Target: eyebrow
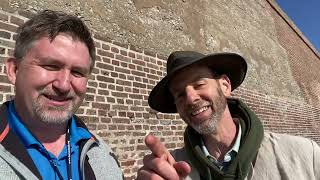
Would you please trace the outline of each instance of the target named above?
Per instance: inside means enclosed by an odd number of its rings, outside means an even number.
[[[46,63],[51,63],[62,66],[65,66],[65,63],[62,62],[58,59],[50,57],[37,57],[38,61],[39,64]],[[71,68],[71,70],[78,70],[83,72],[89,74],[90,70],[90,67],[87,67],[89,68],[79,65],[81,66],[77,65],[73,65]]]
[[[191,80],[190,78],[190,81],[187,82],[188,84],[198,82],[196,81],[207,79],[210,77],[206,77],[203,75],[198,75],[194,76]],[[176,91],[180,89],[180,87],[174,88],[172,88],[172,84],[174,84],[174,82],[170,81],[169,84],[168,88],[170,92],[171,90]]]

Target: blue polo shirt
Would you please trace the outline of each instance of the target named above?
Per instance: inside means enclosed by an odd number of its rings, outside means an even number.
[[[57,158],[51,153],[47,151],[44,147],[31,133],[26,127],[16,113],[13,101],[10,101],[8,108],[8,118],[10,127],[17,135],[22,141],[24,145],[32,159],[39,171],[43,179],[52,179],[59,180],[59,177],[52,165],[56,166],[63,177],[63,179],[68,179],[67,171],[68,163],[67,147],[66,144],[61,152]],[[82,140],[91,138],[91,134],[85,128],[77,127],[74,116],[71,118],[70,135],[71,154],[72,178],[74,180],[80,180],[79,165],[79,141]]]

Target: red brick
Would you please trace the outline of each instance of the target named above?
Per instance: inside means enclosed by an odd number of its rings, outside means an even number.
[[[114,54],[107,51],[98,49],[97,52],[98,55],[104,56],[112,58],[114,58]]]
[[[5,14],[1,13],[0,14],[0,20],[3,21],[7,21],[8,23],[8,20],[9,16]]]
[[[111,95],[115,97],[121,97],[125,98],[128,97],[128,94],[119,92],[111,92]]]
[[[108,89],[113,90],[115,90],[115,85],[111,84],[108,84]]]
[[[0,83],[0,92],[11,92],[11,86],[7,85],[1,85]]]
[[[100,68],[106,70],[114,71],[114,67],[108,64],[97,62],[96,65],[97,68]]]
[[[116,84],[126,86],[131,86],[132,84],[132,82],[123,80],[116,80]]]
[[[117,124],[121,123],[119,124],[129,124],[130,122],[130,120],[125,118],[112,118],[112,122]]]
[[[133,59],[132,62],[133,64],[142,65],[140,66],[145,66],[145,62],[141,60],[137,60]]]
[[[115,80],[112,78],[107,77],[99,75],[97,77],[98,82],[99,81],[105,82],[114,83]]]
[[[124,68],[116,67],[115,66],[115,71],[120,72],[126,74],[130,74],[130,70]]]
[[[5,31],[1,31],[0,29],[0,37],[7,39],[10,39],[11,37],[11,33]]]
[[[104,57],[102,57],[102,61],[105,63],[110,64],[111,62],[110,58]]]
[[[109,110],[110,109],[110,105],[108,104],[100,103],[92,102],[92,108],[95,108],[105,110]]]
[[[124,50],[120,50],[120,54],[124,56],[128,56],[128,52]]]
[[[0,47],[0,54],[2,55],[6,54],[6,48]]]
[[[146,73],[133,70],[131,70],[131,73],[134,75],[144,77],[146,76]]]
[[[10,22],[14,24],[19,26],[23,24],[24,24],[24,20],[20,18],[13,16],[10,17]]]
[[[141,83],[136,83],[138,82],[135,83],[134,81],[133,85],[134,87],[145,88],[146,88],[146,85]]]
[[[101,43],[96,41],[94,41],[95,47],[97,48],[101,48]]]
[[[119,64],[123,67],[128,67],[128,64],[124,62],[122,62]]]
[[[111,51],[115,53],[119,53],[119,49],[115,47],[111,47]]]
[[[128,54],[129,57],[134,58],[136,57],[135,54],[136,53],[130,52]]]
[[[130,62],[130,59],[129,58],[122,55],[116,54],[116,57],[115,58],[124,62]]]
[[[92,95],[86,94],[85,96],[85,100],[89,101],[93,101],[94,100],[94,96]]]
[[[124,89],[124,87],[120,86],[116,86],[116,90],[122,92]]]
[[[7,40],[1,39],[0,40],[0,45],[7,47],[14,48],[15,44],[16,43]]]
[[[117,130],[117,126],[112,124],[108,125],[109,130]]]
[[[5,23],[0,21],[0,29],[2,29],[13,32],[16,32],[17,28],[18,27],[13,25],[7,24]]]
[[[110,50],[111,49],[109,45],[103,44],[102,45],[102,49],[106,50]]]
[[[134,160],[127,160],[123,162],[121,162],[121,166],[130,166],[134,165],[136,161]]]

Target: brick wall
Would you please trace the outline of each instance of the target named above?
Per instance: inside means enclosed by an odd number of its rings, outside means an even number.
[[[165,59],[162,55],[129,45],[117,43],[110,39],[103,37],[98,34],[93,34],[97,48],[97,56],[96,65],[88,83],[88,91],[82,107],[78,110],[77,114],[83,118],[90,129],[99,134],[112,147],[119,159],[120,164],[124,172],[127,179],[133,179],[137,170],[140,166],[142,162],[142,158],[148,151],[143,142],[144,136],[151,132],[161,137],[162,141],[166,142],[167,147],[172,148],[181,147],[183,144],[183,134],[185,126],[183,122],[177,115],[161,114],[149,108],[147,102],[148,95],[152,87],[164,76],[165,66]],[[233,92],[233,95],[242,99],[254,110],[261,119],[266,129],[271,131],[299,135],[311,138],[320,143],[320,138],[319,134],[320,126],[320,107],[311,105],[307,103],[264,94],[245,88],[241,87]],[[25,21],[28,15],[24,12],[11,13],[4,11],[0,11],[0,101],[3,102],[11,99],[14,93],[14,87],[9,84],[5,74],[4,60],[11,55],[14,47],[15,31],[18,25]]]
[[[300,31],[286,15],[281,11],[277,5],[268,0],[271,6],[269,10],[271,13],[276,25],[276,32],[278,40],[282,47],[286,50],[288,58],[288,62],[294,79],[302,91],[305,101],[309,104],[316,106],[320,106],[320,75],[319,71],[320,63],[320,54],[312,45],[303,35]]]

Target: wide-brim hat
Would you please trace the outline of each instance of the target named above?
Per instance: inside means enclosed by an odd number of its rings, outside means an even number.
[[[149,96],[148,100],[149,106],[153,109],[163,113],[175,113],[177,112],[173,97],[169,90],[169,83],[173,76],[179,71],[187,67],[200,63],[206,65],[215,72],[219,74],[223,74],[227,75],[230,80],[232,89],[233,90],[239,86],[240,86],[244,79],[247,71],[247,64],[244,58],[238,54],[232,53],[217,53],[206,55],[197,52],[191,51],[177,51],[170,54],[167,61],[167,73],[165,77],[153,88]]]

